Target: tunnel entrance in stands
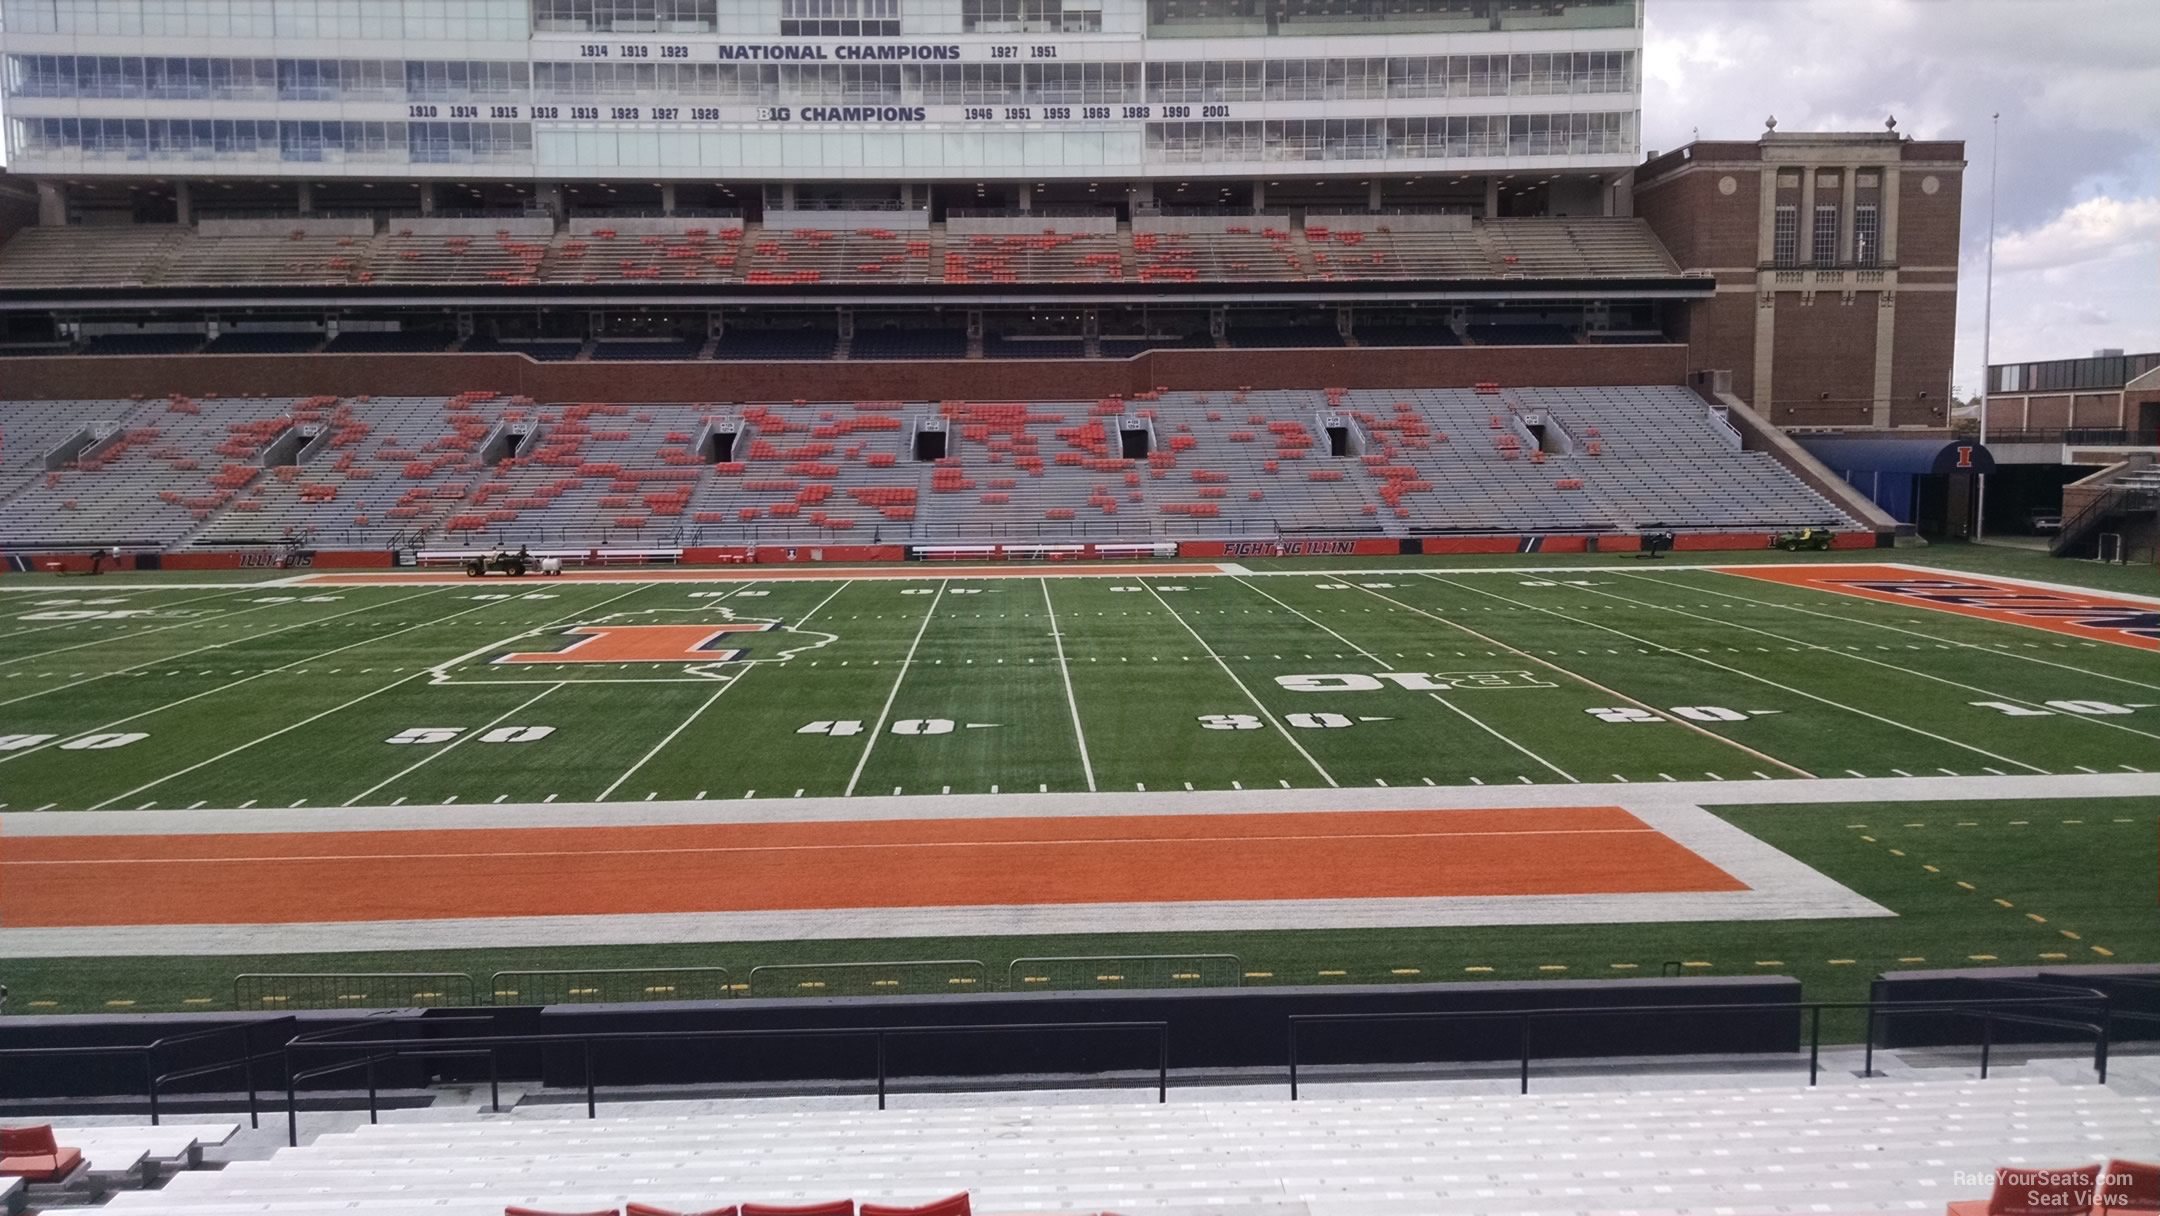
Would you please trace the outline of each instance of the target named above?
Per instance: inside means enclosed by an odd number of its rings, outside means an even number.
[[[941,430],[917,430],[914,439],[914,460],[918,462],[933,462],[947,457],[947,433]]]
[[[1120,440],[1121,456],[1126,459],[1137,460],[1145,459],[1150,455],[1151,441],[1151,432],[1143,427],[1131,427],[1120,430]]]
[[[705,449],[702,454],[709,463],[719,464],[731,462],[738,433],[730,431],[712,431],[707,439]]]
[[[1345,425],[1328,425],[1326,429],[1329,447],[1329,456],[1339,458],[1351,456],[1349,428]]]

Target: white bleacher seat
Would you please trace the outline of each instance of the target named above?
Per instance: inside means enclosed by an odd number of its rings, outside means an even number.
[[[1983,1082],[1852,1080],[1824,1085],[1467,1095],[1391,1086],[1379,1097],[1243,1100],[1181,1090],[1167,1106],[1084,1098],[1067,1104],[924,1098],[883,1113],[833,1101],[657,1103],[589,1122],[556,1105],[456,1123],[414,1118],[329,1135],[266,1159],[175,1177],[161,1192],[119,1194],[108,1210],[194,1216],[324,1216],[334,1212],[496,1216],[507,1203],[574,1211],[640,1202],[694,1208],[741,1202],[809,1202],[851,1195],[859,1201],[917,1203],[967,1189],[980,1213],[1204,1210],[1258,1212],[1276,1204],[1317,1216],[1431,1216],[1435,1213],[1768,1216],[1773,1213],[1940,1212],[1946,1200],[1974,1197],[1951,1180],[2001,1166],[2058,1165],[2139,1151],[2160,1119],[2160,1098],[2026,1075]]]

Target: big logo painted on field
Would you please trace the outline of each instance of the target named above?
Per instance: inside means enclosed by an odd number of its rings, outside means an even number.
[[[1908,606],[1926,608],[2044,630],[2061,635],[2149,650],[2160,650],[2160,604],[2096,593],[2025,586],[1966,575],[1932,575],[1881,564],[1815,567],[1724,567],[1723,573]]]
[[[740,617],[731,610],[716,604],[605,615],[594,619],[539,628],[508,637],[430,669],[432,683],[530,683],[537,680],[618,683],[731,680],[756,663],[783,663],[837,640],[832,634],[799,629],[779,619]]]
[[[729,622],[717,624],[610,624],[573,626],[566,634],[576,639],[559,650],[514,652],[494,658],[493,663],[704,663],[736,661],[746,653],[743,649],[722,647],[715,644],[740,634],[770,632],[778,626],[776,622]]]

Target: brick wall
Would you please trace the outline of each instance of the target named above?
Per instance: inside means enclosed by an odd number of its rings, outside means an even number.
[[[1924,166],[1901,168],[1898,220],[1899,229],[1897,259],[1901,266],[1925,266],[1953,268],[1958,264],[1961,216],[1963,171],[1951,168]],[[1925,183],[1932,178],[1936,183],[1936,193],[1928,194]]]
[[[468,390],[491,390],[555,401],[1014,400],[1089,399],[1166,387],[1175,389],[1467,387],[1486,380],[1516,386],[1684,385],[1687,377],[1686,348],[1678,345],[1596,347],[1163,351],[1127,361],[1050,361],[751,363],[540,363],[518,354],[65,357],[8,359],[0,383],[0,400],[77,399],[167,395],[309,395],[446,396]]]
[[[1853,304],[1845,305],[1836,292],[1821,292],[1809,306],[1798,293],[1780,293],[1777,297],[1773,370],[1775,400],[1767,414],[1775,425],[1869,426],[1873,418],[1876,293],[1856,293]]]
[[[1946,424],[1954,352],[1956,301],[1955,292],[1915,291],[1902,291],[1896,296],[1891,377],[1892,425],[1942,425]]]
[[[1691,371],[1727,370],[1732,373],[1733,394],[1754,404],[1756,298],[1752,290],[1740,292],[1723,292],[1709,299],[1688,304],[1689,323],[1688,347]]]

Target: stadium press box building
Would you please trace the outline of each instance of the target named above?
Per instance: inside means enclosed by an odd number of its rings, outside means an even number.
[[[57,223],[107,182],[126,182],[137,219],[179,221],[252,202],[316,212],[417,203],[420,209],[637,204],[663,210],[884,206],[931,210],[1060,206],[1413,207],[1481,216],[1611,214],[1615,179],[1638,160],[1642,7],[1632,0],[145,0],[3,0],[9,171],[37,182],[43,223]]]

